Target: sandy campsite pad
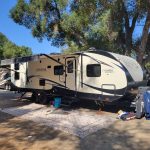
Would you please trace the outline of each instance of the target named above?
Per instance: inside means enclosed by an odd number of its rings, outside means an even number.
[[[23,106],[0,109],[0,111],[10,114],[14,116],[17,116],[22,119],[31,120],[34,122],[42,124],[48,126],[52,127],[55,129],[61,130],[68,133],[84,138],[86,136],[103,128],[107,128],[109,125],[113,124],[116,120],[115,116],[114,116],[107,114],[97,115],[99,114],[88,112],[81,112],[77,110],[69,110],[57,109],[55,110],[54,108],[48,107],[38,104],[35,104],[34,103],[27,105]]]

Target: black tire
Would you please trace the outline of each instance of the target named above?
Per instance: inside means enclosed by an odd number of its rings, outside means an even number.
[[[47,104],[48,102],[48,98],[45,92],[40,92],[39,99],[39,103],[42,104]]]
[[[4,86],[4,90],[7,90],[8,89],[8,85],[6,83]]]
[[[4,86],[4,90],[6,90],[6,84],[4,84],[3,88]]]
[[[33,92],[32,95],[31,100],[33,101],[31,102],[39,103],[39,96],[37,92]]]

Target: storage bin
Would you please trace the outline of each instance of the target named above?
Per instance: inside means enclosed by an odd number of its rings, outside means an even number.
[[[61,105],[61,98],[59,97],[55,97],[54,100],[54,106],[55,108],[59,108]]]

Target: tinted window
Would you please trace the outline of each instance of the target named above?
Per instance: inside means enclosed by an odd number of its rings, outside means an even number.
[[[101,68],[100,64],[91,64],[87,65],[87,69],[86,67],[87,71],[87,76],[90,77],[99,77],[101,74]]]
[[[67,61],[67,67],[68,65],[67,69],[68,74],[69,73],[73,73],[73,61],[71,60],[72,61]]]
[[[40,80],[39,81],[39,85],[41,86],[45,86],[45,81],[46,80],[42,79]]]
[[[51,66],[47,66],[47,68],[51,68]]]
[[[15,80],[19,80],[20,76],[19,72],[15,72]]]
[[[19,63],[15,64],[14,68],[15,70],[19,70]]]
[[[20,73],[19,72],[15,72],[15,80],[19,80],[20,76]],[[15,63],[14,69],[18,71],[20,66],[19,67],[19,63],[17,63],[16,65]]]
[[[54,66],[54,75],[63,75],[64,71],[63,69],[63,65],[59,65],[61,66]]]

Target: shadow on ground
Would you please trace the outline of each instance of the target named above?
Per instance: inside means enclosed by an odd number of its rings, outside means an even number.
[[[150,123],[145,121],[146,120],[133,120],[129,122],[122,122],[118,121],[112,125],[105,129],[100,130],[97,132],[91,135],[80,141],[80,148],[83,149],[89,149],[97,150],[101,149],[106,150],[116,149],[131,150],[129,149],[135,150],[146,149],[148,150],[150,147],[149,138],[150,132],[149,127]]]
[[[46,126],[40,125],[37,124],[31,121],[21,120],[17,118],[15,118],[7,117],[7,120],[1,119],[0,122],[0,150],[13,149],[13,150],[20,149],[18,150],[25,149],[65,149],[68,147],[75,149],[78,147],[79,143],[79,139],[76,137],[72,135],[67,134],[58,130],[53,130],[55,129]],[[5,115],[7,116],[8,115],[4,113],[0,115],[6,116]]]
[[[112,149],[120,150],[124,149],[125,150],[130,150],[128,149],[137,150],[146,150],[150,149],[149,134],[150,136],[150,122],[143,119],[139,120],[124,121],[118,120],[112,125],[104,129],[102,129],[93,134],[89,135],[83,139],[77,137],[52,128],[46,126],[40,125],[31,121],[24,120],[20,120],[19,118],[0,112],[0,150],[22,150],[28,149],[35,150],[33,149],[41,150],[39,149],[50,150],[101,150],[99,149],[106,150],[114,150]],[[15,99],[11,97],[13,96],[8,94],[2,95],[0,92],[0,107],[2,108],[19,106],[22,105],[26,105],[31,102],[26,101],[20,102]],[[99,108],[92,102],[87,102],[83,101],[70,108],[73,109],[80,109],[78,110],[87,109],[83,111],[97,111]],[[115,113],[120,109],[126,110],[126,107],[122,106],[122,107],[116,105],[110,106],[112,105],[106,105],[102,110]],[[4,98],[6,98],[2,100],[1,98]],[[9,102],[8,99],[11,99]]]
[[[124,121],[117,121],[112,125],[107,128],[99,130],[99,131],[88,136],[83,139],[81,139],[72,135],[67,134],[58,130],[54,130],[54,129],[46,126],[40,125],[37,124],[31,121],[21,120],[17,118],[13,118],[9,117],[4,123],[4,120],[0,121],[0,146],[2,150],[11,149],[20,149],[42,149],[69,150],[73,149],[86,150],[97,150],[104,149],[102,150],[121,149],[143,150],[148,149],[150,148],[149,138],[150,132],[149,127],[150,123],[147,121],[143,119],[144,120],[135,120],[123,122]],[[7,114],[2,114],[5,115]]]
[[[27,105],[31,103],[31,101],[30,100],[25,98],[21,100],[17,99],[19,98],[21,94],[17,94],[19,93],[15,94],[16,93],[8,91],[4,91],[0,90],[0,107],[1,109],[6,108],[20,106]]]
[[[135,107],[129,107],[131,106],[131,102],[134,100],[135,96],[131,96],[133,97],[125,97],[115,102],[110,103],[106,103],[102,106],[95,105],[97,104],[93,101],[81,100],[76,103],[73,103],[71,107],[68,109],[72,108],[70,109],[78,109],[76,110],[82,109],[86,109],[88,112],[88,110],[91,111],[98,111],[100,110],[105,112],[116,113],[120,110],[122,110],[128,112],[133,112],[135,111]]]

